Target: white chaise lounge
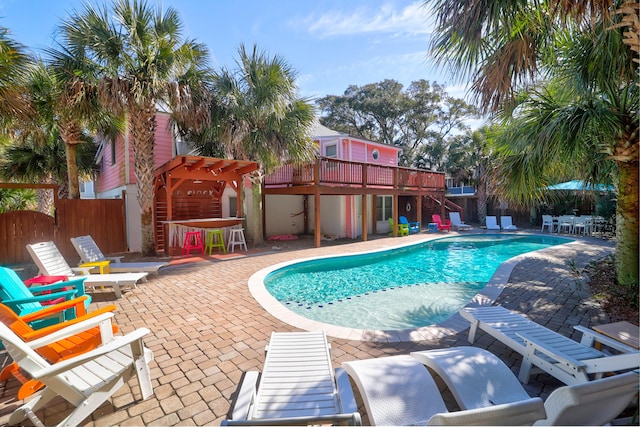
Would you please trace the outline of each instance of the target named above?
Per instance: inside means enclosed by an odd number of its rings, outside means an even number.
[[[82,236],[70,238],[72,244],[81,258],[81,263],[90,263],[100,261],[110,261],[109,266],[110,273],[146,272],[150,274],[157,274],[159,269],[168,265],[168,262],[121,262],[122,256],[112,257],[106,257],[90,235]]]
[[[477,407],[461,411],[449,412],[433,378],[419,360],[409,355],[394,356],[346,362],[342,363],[348,374],[356,385],[364,403],[371,425],[529,425],[546,417],[543,401],[539,398],[531,398],[525,393],[518,395],[510,402]],[[475,390],[470,385],[468,393],[481,395],[496,384],[486,384]],[[496,382],[500,383],[500,378],[496,378]]]
[[[538,368],[566,384],[576,384],[586,382],[593,378],[600,378],[604,373],[629,370],[640,368],[640,354],[637,350],[601,335],[598,341],[623,353],[610,356],[599,350],[559,334],[501,306],[463,308],[459,312],[462,317],[471,323],[468,339],[470,343],[474,342],[477,330],[481,329],[523,356],[519,374],[520,381],[526,384],[529,380],[533,367]],[[576,327],[585,334],[590,334],[589,329]],[[582,342],[594,342],[587,335]]]
[[[148,272],[101,274],[88,274],[87,269],[77,268],[71,268],[66,261],[53,242],[50,241],[27,245],[27,250],[38,268],[40,273],[49,276],[56,276],[77,277],[82,274],[86,278],[84,282],[85,288],[112,287],[114,291],[116,298],[121,298],[123,288],[136,288],[138,282],[145,282]]]
[[[449,215],[451,223],[451,226],[457,229],[458,231],[463,230],[469,230],[473,227],[463,222],[462,221],[459,212],[450,212]]]
[[[495,216],[486,216],[486,229],[489,230],[500,230],[500,226],[497,223],[497,217]]]
[[[615,419],[629,404],[636,395],[639,378],[637,373],[631,372],[582,384],[562,387],[555,389],[543,404],[541,399],[530,397],[508,367],[494,355],[486,350],[472,347],[453,347],[453,348],[414,352],[408,355],[386,357],[344,363],[345,368],[360,392],[372,425],[597,425],[602,425]],[[444,380],[462,411],[448,412],[436,383],[423,364]]]
[[[258,382],[258,372],[250,371],[246,373],[240,386],[232,411],[232,418],[224,421],[222,425],[301,425],[335,423],[344,423],[352,425],[362,425],[353,393],[347,376],[343,369],[332,370],[329,348],[324,331],[315,332],[284,332],[272,334],[267,350],[263,371]]]
[[[500,221],[501,226],[502,230],[509,231],[516,231],[517,227],[513,224],[511,216],[501,216]]]

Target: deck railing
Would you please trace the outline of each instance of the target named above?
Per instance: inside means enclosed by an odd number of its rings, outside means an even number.
[[[287,165],[283,166],[265,178],[265,187],[270,188],[315,185],[349,187],[369,187],[410,190],[429,189],[444,191],[445,173],[419,169],[413,169],[394,166],[348,161],[331,158],[319,157],[315,163],[304,165]]]

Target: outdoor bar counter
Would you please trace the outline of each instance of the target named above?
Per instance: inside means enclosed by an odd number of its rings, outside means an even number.
[[[199,231],[203,233],[203,243],[207,229],[222,229],[226,243],[228,234],[228,229],[241,225],[245,218],[229,217],[223,218],[207,218],[180,220],[171,220],[161,221],[165,227],[165,236],[168,236],[167,249],[170,255],[180,254],[184,240],[185,233],[189,231]]]

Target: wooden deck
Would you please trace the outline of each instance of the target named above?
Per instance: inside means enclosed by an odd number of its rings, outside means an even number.
[[[362,197],[362,239],[367,241],[367,222],[370,216],[373,224],[373,234],[375,232],[376,197],[373,197],[373,204],[369,212],[365,200],[368,195],[379,196],[388,195],[393,196],[393,223],[398,224],[398,215],[399,197],[402,197],[402,203],[409,203],[416,207],[417,222],[422,222],[422,212],[423,201],[427,198],[439,201],[440,206],[444,206],[445,182],[445,173],[427,170],[406,168],[395,166],[348,161],[331,158],[319,157],[314,163],[305,165],[285,165],[264,179],[263,204],[265,195],[301,195],[314,197],[314,226],[316,247],[320,247],[321,236],[318,231],[321,227],[320,216],[321,195],[358,195]],[[305,231],[309,228],[305,224]]]
[[[443,195],[445,190],[445,173],[426,170],[405,168],[401,167],[348,161],[324,157],[320,157],[315,163],[301,166],[285,165],[265,179],[265,194],[314,194],[318,192],[322,194],[370,194]]]

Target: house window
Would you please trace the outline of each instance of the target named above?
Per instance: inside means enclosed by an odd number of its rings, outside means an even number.
[[[229,216],[232,217],[237,217],[237,197],[229,197]]]
[[[111,166],[115,165],[116,163],[116,146],[115,141],[112,141],[111,146],[112,150],[111,151]]]
[[[372,156],[373,160],[378,160],[379,156],[379,151],[376,149],[375,148],[372,152]]]
[[[392,217],[392,203],[393,199],[392,196],[377,196],[377,204],[376,209],[377,221],[386,221]]]
[[[337,158],[337,144],[331,144],[333,145],[329,145],[325,146],[325,156],[328,157],[333,158]]]

